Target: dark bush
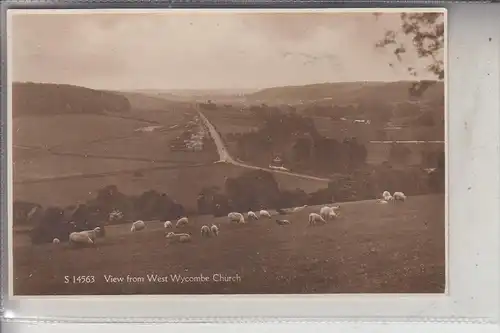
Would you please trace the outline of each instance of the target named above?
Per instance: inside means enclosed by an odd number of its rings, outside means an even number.
[[[33,244],[50,243],[55,237],[63,241],[67,241],[70,233],[76,231],[73,225],[66,220],[64,214],[64,210],[58,207],[50,207],[46,209],[38,222],[31,232],[31,240]]]
[[[146,220],[154,220],[158,219],[163,220],[173,219],[181,217],[185,214],[185,210],[183,206],[173,201],[169,196],[164,193],[160,193],[153,190],[145,192],[134,200],[134,213],[137,219]]]

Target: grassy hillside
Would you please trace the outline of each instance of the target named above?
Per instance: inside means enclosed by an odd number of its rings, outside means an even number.
[[[182,231],[192,233],[193,241],[188,244],[167,244],[162,222],[148,222],[146,231],[130,234],[130,225],[107,226],[105,238],[99,238],[95,248],[72,249],[66,244],[46,244],[32,247],[17,233],[14,238],[14,292],[21,295],[34,294],[147,294],[266,293],[443,293],[445,284],[445,216],[443,195],[409,197],[406,203],[381,205],[372,200],[341,204],[341,217],[323,226],[307,227],[307,215],[313,211],[318,211],[319,207],[309,207],[298,213],[282,217],[292,221],[290,226],[278,226],[273,219],[263,219],[242,225],[229,225],[226,218],[203,216],[190,217],[190,225]],[[103,275],[146,277],[146,274],[196,276],[200,274],[211,277],[216,273],[232,276],[238,274],[241,278],[240,283],[147,283],[106,283]],[[65,275],[93,275],[97,282],[90,284],[64,284]],[[221,232],[217,238],[202,238],[199,232],[201,224],[218,224]]]
[[[149,123],[128,119],[89,114],[59,114],[48,116],[27,116],[18,118],[13,120],[13,141],[14,145],[50,148],[62,145],[70,147],[74,145],[117,137],[126,136],[134,134],[134,130],[143,126],[148,126]]]
[[[393,103],[405,101],[411,98],[409,92],[414,82],[403,82],[364,82],[342,83],[327,83],[298,86],[275,87],[261,90],[246,96],[248,100],[252,102],[259,101],[271,102],[275,101],[296,102],[301,101],[327,99],[338,105],[347,104],[354,104],[363,101],[389,101]],[[442,99],[444,95],[444,84],[441,82],[437,82],[426,90],[422,97],[425,99],[434,99],[438,98]]]
[[[131,107],[130,103],[126,97],[115,93],[107,92],[81,87],[63,84],[34,83],[28,82],[14,82],[12,88],[13,117],[29,115],[64,114],[104,114],[108,112],[119,113],[125,113],[129,111]]]
[[[197,209],[197,198],[202,188],[210,186],[219,186],[223,188],[226,177],[236,177],[247,171],[246,169],[230,165],[218,164],[210,164],[202,166],[176,166],[170,167],[161,165],[158,169],[144,170],[141,177],[137,177],[133,174],[132,167],[111,174],[103,172],[111,170],[112,166],[102,171],[96,170],[92,173],[85,174],[68,178],[55,179],[47,181],[16,183],[14,191],[14,200],[35,202],[44,206],[53,205],[64,206],[87,200],[95,196],[96,191],[107,185],[117,185],[120,191],[128,195],[138,195],[149,190],[155,190],[167,193],[171,197],[191,210]],[[275,176],[282,189],[292,190],[298,187],[309,193],[325,187],[327,184],[317,181],[302,179],[286,175],[276,174]],[[78,171],[83,173],[82,168],[78,166]],[[66,168],[65,172],[69,174],[70,170]],[[134,161],[130,163],[137,165]]]

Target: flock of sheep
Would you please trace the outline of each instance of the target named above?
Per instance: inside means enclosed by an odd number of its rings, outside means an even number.
[[[379,199],[378,202],[382,204],[386,204],[392,201],[405,201],[406,199],[406,197],[404,193],[402,192],[394,192],[394,194],[392,196],[390,192],[386,191],[384,191],[382,195],[382,199]]]
[[[339,217],[340,206],[331,206],[327,205],[322,207],[318,213],[312,212],[309,214],[308,221],[309,226],[322,225]],[[271,219],[271,214],[266,210],[261,210],[257,213],[252,211],[247,212],[246,217],[241,213],[237,212],[230,212],[227,217],[230,223],[244,224],[251,220],[257,220],[261,218]],[[96,229],[78,232],[72,232],[69,236],[69,244],[94,244],[97,236],[100,232],[100,227],[94,228]],[[396,192],[392,195],[387,191],[382,192],[382,199],[378,199],[378,203],[385,204],[397,201],[403,202],[407,199],[403,192]],[[180,233],[168,232],[165,237],[171,242],[175,242],[182,243],[191,242],[192,238],[190,234],[184,233]],[[218,236],[219,232],[219,228],[214,224],[210,226],[204,225],[201,228],[201,237],[209,237]],[[132,223],[131,232],[141,231],[146,228],[145,221],[139,220]],[[289,209],[278,210],[278,213],[285,214],[295,213],[300,211],[307,207],[307,205],[302,206]],[[180,228],[189,224],[188,217],[182,217],[175,223],[175,228]],[[275,222],[279,225],[288,225],[291,221],[284,219],[276,219]],[[170,220],[163,223],[165,229],[170,229],[174,228],[174,224]],[[55,238],[52,243],[60,243],[59,239]]]

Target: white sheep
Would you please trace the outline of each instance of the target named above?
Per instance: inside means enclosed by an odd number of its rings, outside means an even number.
[[[218,236],[219,230],[219,229],[216,225],[212,224],[212,226],[210,228],[211,231],[214,236]]]
[[[240,213],[236,212],[232,212],[228,214],[229,223],[230,222],[245,223],[244,216]]]
[[[320,215],[316,213],[310,213],[309,216],[309,225],[315,225],[319,223],[323,224],[327,223],[326,222],[321,215]]]
[[[211,235],[211,230],[208,226],[204,225],[201,228],[201,236],[210,237]]]
[[[184,243],[182,242],[190,242],[191,240],[191,236],[188,234],[184,233],[176,234],[173,232],[169,232],[165,237],[171,241]]]
[[[250,220],[251,219],[258,220],[259,218],[253,211],[249,211],[247,214],[247,218]]]
[[[72,244],[76,245],[78,244],[82,245],[89,244],[94,244],[94,242],[89,236],[86,232],[71,232],[69,236],[69,243]]]
[[[188,224],[188,219],[187,217],[183,217],[179,219],[176,223],[176,228],[179,227],[184,226]]]
[[[384,191],[382,195],[382,196],[385,201],[391,201],[393,200],[393,196],[389,193],[391,192],[385,191]]]
[[[133,222],[131,228],[131,232],[139,231],[144,229],[145,228],[145,224],[144,221],[140,220],[136,220],[138,221]]]
[[[289,220],[277,219],[276,218],[276,223],[279,225],[286,225],[290,224],[290,221]]]
[[[334,211],[339,209],[338,208],[337,206],[335,210],[333,207],[327,206],[325,206],[320,209],[320,214],[319,214],[325,221],[327,220],[331,220],[337,217],[337,213]]]
[[[382,204],[388,204],[388,201],[383,199],[379,199],[378,198],[377,203]]]
[[[191,240],[191,236],[188,234],[181,234],[178,239],[179,242],[181,243],[190,242]]]
[[[271,214],[266,210],[260,210],[259,214],[262,218],[262,216],[265,217],[270,218],[271,216]]]
[[[165,221],[164,224],[164,228],[173,228],[173,225],[171,221]]]
[[[403,192],[395,192],[393,196],[394,200],[397,201],[404,201],[406,200],[406,196],[405,195]]]
[[[90,239],[91,239],[94,243],[97,237],[98,232],[99,233],[101,229],[100,227],[97,227],[91,230],[81,231],[81,233],[86,233]]]
[[[57,238],[54,238],[52,242],[52,243],[57,244],[61,243],[59,242],[61,241]]]

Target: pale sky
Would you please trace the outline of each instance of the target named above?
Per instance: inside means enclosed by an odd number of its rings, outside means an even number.
[[[275,13],[183,12],[130,13],[40,14],[16,14],[12,16],[12,29],[8,32],[12,40],[12,76],[14,81],[65,83],[100,89],[126,90],[145,89],[195,89],[244,88],[257,89],[275,86],[296,85],[327,82],[356,81],[393,81],[415,79],[405,70],[409,65],[421,70],[428,64],[411,52],[407,52],[403,65],[398,65],[390,49],[375,48],[374,44],[383,37],[386,30],[401,28],[400,13],[383,14],[378,19],[370,13],[301,12]],[[396,63],[393,68],[388,63]]]

